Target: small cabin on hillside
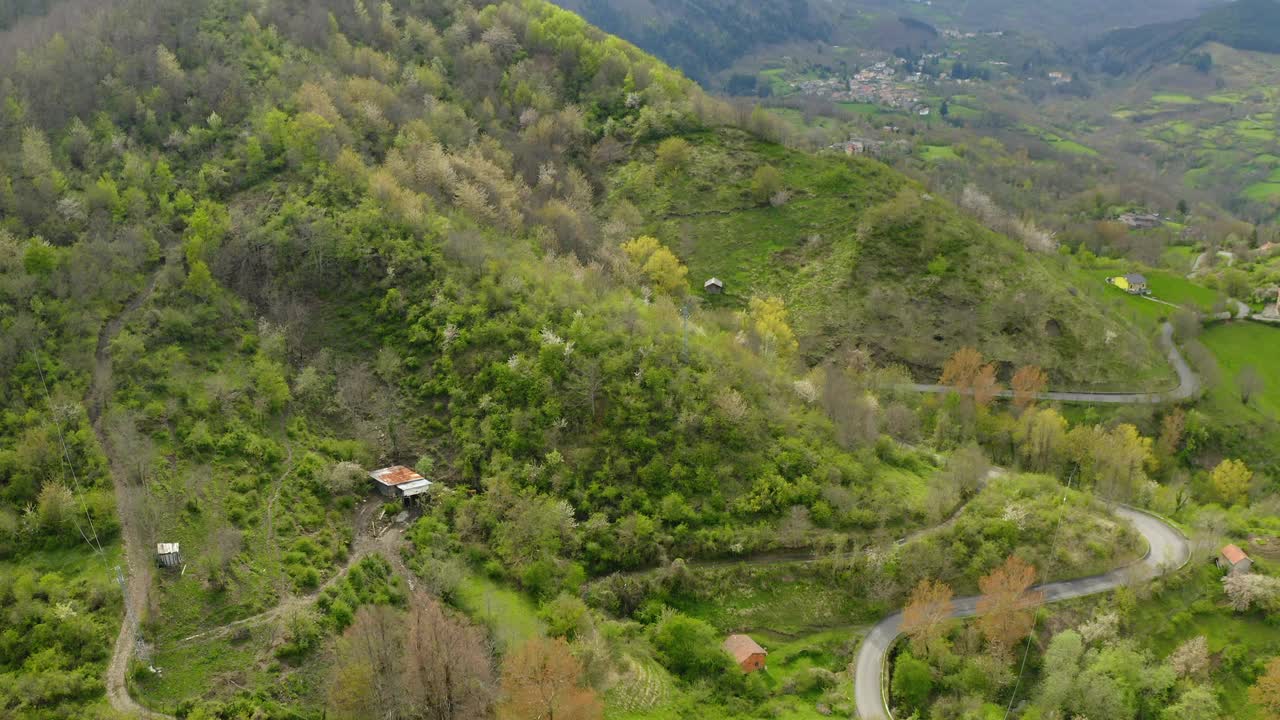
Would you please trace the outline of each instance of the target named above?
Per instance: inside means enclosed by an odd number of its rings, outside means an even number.
[[[714,276],[704,283],[704,291],[710,294],[721,294],[724,289],[724,282]]]
[[[727,637],[723,644],[724,650],[733,658],[735,662],[745,673],[749,673],[766,668],[767,651],[746,634],[735,634]]]
[[[1149,293],[1147,281],[1144,275],[1137,273],[1130,273],[1125,275],[1108,278],[1108,282],[1118,288],[1134,295],[1144,295]]]
[[[1130,213],[1122,213],[1117,220],[1131,229],[1140,230],[1157,228],[1163,225],[1163,222],[1158,214],[1144,213]]]
[[[432,483],[414,470],[408,467],[396,465],[370,472],[369,476],[374,482],[379,493],[386,497],[403,499],[415,497],[424,493],[429,489]]]
[[[1217,560],[1219,568],[1226,570],[1231,574],[1240,573],[1248,573],[1251,569],[1252,561],[1244,551],[1234,544],[1228,544],[1221,550]]]
[[[156,563],[161,567],[176,567],[182,563],[179,543],[157,543]]]

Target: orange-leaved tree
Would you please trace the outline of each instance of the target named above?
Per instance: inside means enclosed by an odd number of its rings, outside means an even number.
[[[602,717],[602,706],[594,691],[582,685],[583,667],[573,655],[567,642],[562,638],[533,638],[505,657],[502,672],[502,700],[498,707],[498,717],[502,720],[597,720]]]
[[[996,657],[1006,657],[1014,645],[1030,633],[1034,625],[1034,607],[1043,602],[1044,592],[1030,590],[1036,579],[1035,567],[1012,554],[1004,564],[980,579],[979,585],[982,595],[977,605],[979,627]]]
[[[955,352],[944,364],[940,381],[944,385],[959,388],[966,388],[970,386],[983,365],[984,359],[979,351],[971,347],[963,347]]]
[[[1254,685],[1249,688],[1249,698],[1251,703],[1259,707],[1263,712],[1263,717],[1269,720],[1280,720],[1280,656],[1269,661],[1263,674],[1258,677]]]
[[[1014,404],[1020,411],[1035,403],[1038,395],[1044,391],[1048,383],[1047,374],[1040,368],[1033,365],[1028,365],[1020,368],[1016,371],[1011,380],[1011,385],[1014,396]]]
[[[1003,389],[996,379],[996,370],[994,364],[984,362],[982,354],[974,348],[964,347],[952,355],[944,364],[940,381],[942,385],[950,386],[962,394],[971,395],[976,406],[985,408]]]
[[[945,636],[951,621],[954,608],[952,588],[940,581],[924,579],[920,581],[911,594],[909,601],[903,610],[902,632],[909,637],[913,651],[919,654],[930,654],[937,649],[938,643]]]

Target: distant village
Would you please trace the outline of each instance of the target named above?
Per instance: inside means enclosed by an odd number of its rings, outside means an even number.
[[[923,116],[929,115],[932,111],[928,104],[922,104],[920,86],[926,79],[920,72],[904,73],[904,79],[899,81],[897,66],[905,64],[903,60],[896,58],[890,61],[881,61],[856,73],[847,79],[836,78],[805,80],[791,83],[793,89],[804,95],[819,97],[836,102],[854,102],[871,103],[892,108],[909,110]]]

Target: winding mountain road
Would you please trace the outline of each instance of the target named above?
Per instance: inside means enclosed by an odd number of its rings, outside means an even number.
[[[1161,329],[1161,344],[1165,348],[1168,361],[1177,373],[1179,380],[1178,386],[1172,390],[1160,392],[1083,392],[1057,391],[1041,392],[1036,395],[1036,400],[1073,403],[1108,404],[1156,404],[1190,399],[1198,393],[1201,386],[1199,380],[1181,354],[1173,340],[1173,326],[1166,322]],[[934,384],[898,384],[899,389],[921,393],[944,394],[959,391],[950,386]],[[1006,390],[995,395],[1001,398],[1013,398],[1014,392]]]
[[[1132,582],[1149,580],[1186,564],[1190,557],[1190,547],[1185,535],[1155,516],[1130,508],[1116,505],[1113,512],[1132,523],[1149,544],[1149,551],[1143,559],[1105,574],[1041,585],[1036,588],[1044,593],[1046,603],[1103,593]],[[854,683],[856,707],[860,720],[893,720],[882,695],[886,656],[900,632],[902,616],[898,611],[877,623],[863,641],[857,657]],[[952,616],[958,618],[975,616],[978,598],[974,596],[955,600]]]

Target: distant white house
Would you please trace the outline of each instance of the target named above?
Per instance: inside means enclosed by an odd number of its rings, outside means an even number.
[[[724,288],[724,282],[714,276],[704,283],[704,291],[710,294],[719,294],[723,292]]]

